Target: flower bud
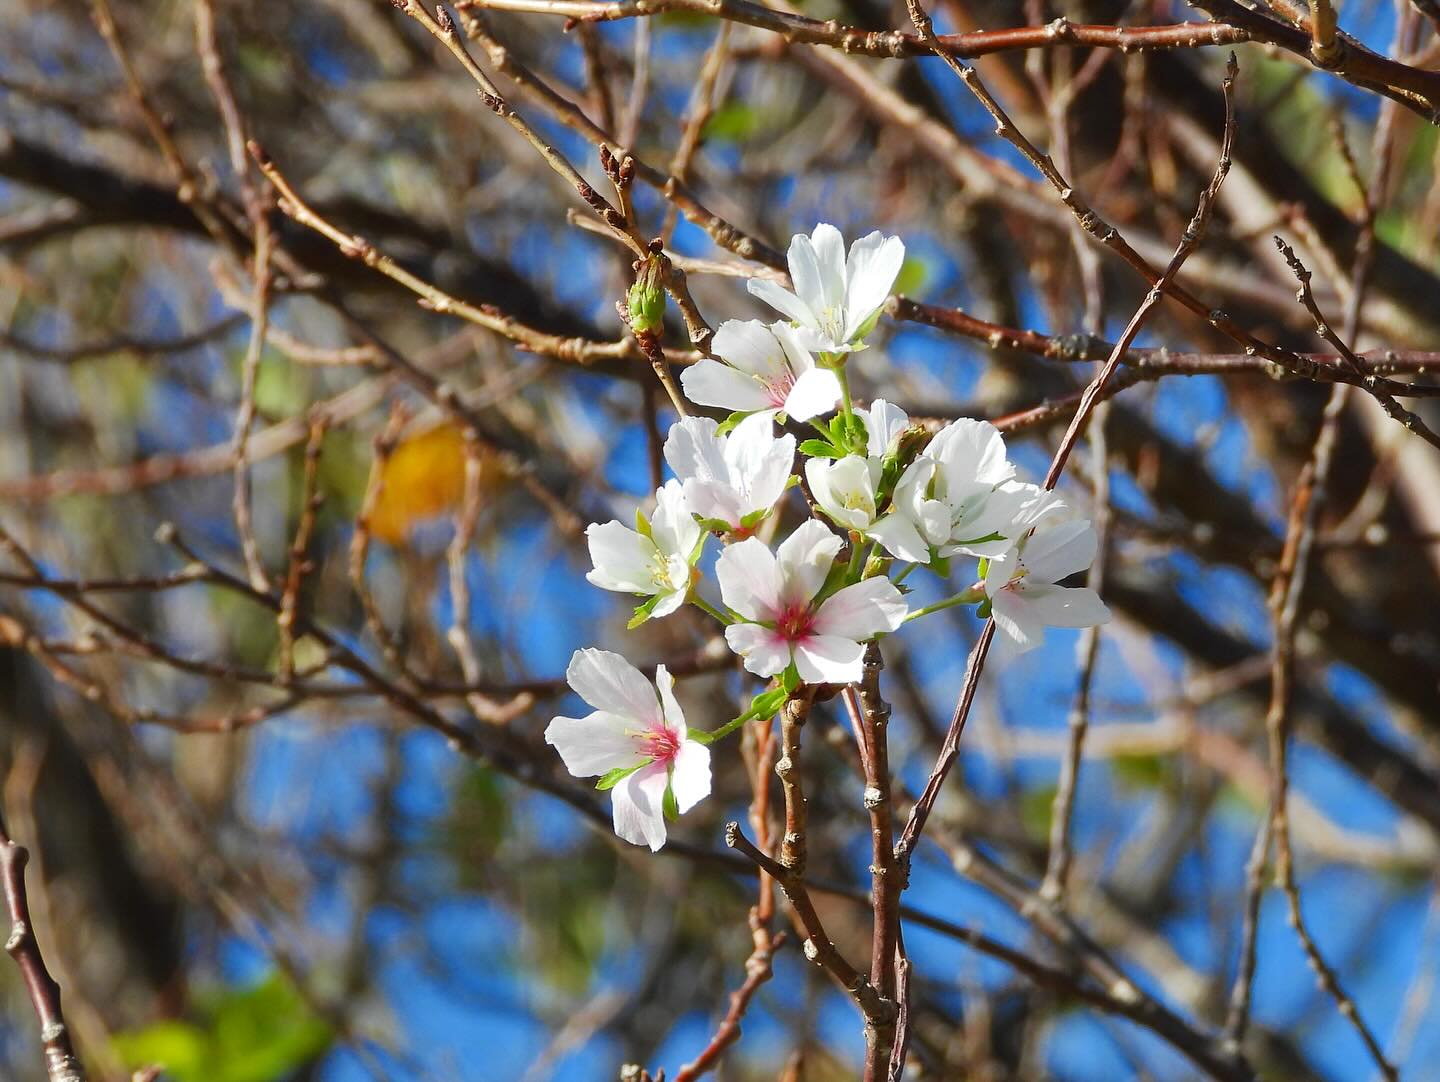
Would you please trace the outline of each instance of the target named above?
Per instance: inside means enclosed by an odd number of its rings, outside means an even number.
[[[663,287],[664,271],[662,259],[654,255],[650,255],[639,263],[636,280],[629,290],[627,297],[628,318],[632,331],[637,335],[658,333],[662,326],[667,297]]]

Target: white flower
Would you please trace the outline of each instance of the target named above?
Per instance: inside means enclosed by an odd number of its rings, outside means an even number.
[[[883,469],[879,460],[850,455],[840,459],[811,458],[806,462],[805,470],[811,493],[817,505],[836,524],[848,530],[865,532],[874,524],[877,512],[877,486]]]
[[[868,439],[867,456],[876,459],[883,459],[886,454],[894,451],[901,436],[910,425],[909,416],[903,409],[882,399],[875,399],[869,409],[856,407],[853,412],[864,421]]]
[[[1033,648],[1042,640],[1044,626],[1083,627],[1109,622],[1110,613],[1093,589],[1086,587],[1061,587],[1056,582],[1091,565],[1097,552],[1097,537],[1088,520],[1063,520],[1047,512],[1033,532],[1021,536],[1019,542],[1004,555],[991,559],[983,582],[998,632],[1003,634],[1017,654]],[[1042,513],[1063,505],[1053,502],[1042,508]]]
[[[852,243],[847,260],[842,234],[831,224],[819,223],[810,237],[795,235],[786,256],[795,290],[794,294],[770,279],[751,278],[746,286],[752,294],[784,314],[798,326],[805,346],[819,353],[842,353],[864,348],[861,340],[874,324],[874,320],[888,296],[904,260],[904,244],[898,237],[886,237],[876,231]]]
[[[811,683],[846,683],[860,680],[862,673],[863,641],[879,633],[897,630],[908,611],[902,595],[886,577],[876,577],[845,587],[816,606],[815,598],[825,581],[842,542],[815,518],[806,521],[773,552],[755,537],[731,545],[719,556],[716,571],[725,604],[750,622],[729,625],[725,636],[732,650],[744,658],[746,668],[760,677],[779,674],[793,661],[802,680]]]
[[[694,417],[682,419],[671,428],[664,447],[664,457],[682,483],[684,497],[690,511],[701,518],[722,521],[734,533],[748,533],[769,512],[784,493],[794,461],[796,442],[791,434],[776,438],[770,413],[749,416],[725,436],[717,435],[718,424],[711,419]]]
[[[711,350],[728,364],[707,357],[681,372],[681,383],[687,397],[695,403],[736,412],[764,411],[771,415],[783,411],[793,419],[803,421],[833,410],[841,397],[840,381],[833,371],[818,367],[789,324],[731,320],[722,323],[712,339]]]
[[[593,649],[576,650],[566,672],[568,684],[596,711],[581,719],[556,716],[545,730],[545,741],[556,748],[570,774],[578,777],[601,776],[618,771],[631,771],[611,787],[614,830],[621,839],[657,850],[666,842],[665,799],[668,788],[680,814],[686,812],[709,794],[711,785],[709,748],[689,737],[684,717],[673,691],[673,679],[663,664],[657,668],[655,687],[619,654]]]
[[[1012,482],[1014,467],[1006,458],[1003,440],[997,429],[986,421],[960,419],[946,426],[906,470],[897,484],[890,513],[870,531],[891,554],[908,561],[929,564],[933,553],[943,558],[962,553],[979,557],[998,556],[1013,544],[1015,516],[1034,498],[1035,487]]]
[[[868,410],[859,407],[853,411],[864,421],[867,438],[867,456],[852,455],[836,460],[813,458],[807,461],[805,469],[812,497],[829,518],[842,528],[868,533],[876,520],[878,508],[878,489],[884,470],[885,456],[894,452],[901,436],[909,426],[909,418],[905,411],[881,399],[876,399]]]
[[[586,535],[594,569],[586,575],[588,581],[602,589],[632,593],[653,599],[641,608],[650,618],[672,614],[684,602],[691,583],[691,569],[705,534],[686,505],[681,482],[672,479],[656,492],[657,506],[653,518],[647,521],[642,515],[636,515],[641,531],[633,530],[616,521],[587,526]]]

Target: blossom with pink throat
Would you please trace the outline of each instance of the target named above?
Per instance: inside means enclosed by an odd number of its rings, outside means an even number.
[[[718,559],[716,571],[725,605],[745,619],[726,628],[726,643],[745,660],[745,668],[761,677],[780,674],[793,662],[801,680],[810,683],[850,683],[862,678],[863,642],[880,633],[897,630],[909,610],[902,595],[886,577],[875,577],[844,587],[816,605],[816,600],[833,566],[842,541],[820,522],[812,519],[804,523],[773,552],[756,537],[729,546]]]
[[[601,776],[610,782],[614,829],[621,839],[659,851],[666,839],[665,805],[668,792],[681,815],[709,795],[711,784],[709,748],[690,738],[683,714],[673,692],[673,679],[664,665],[658,666],[654,686],[619,654],[591,648],[575,651],[566,673],[568,684],[596,711],[583,718],[555,717],[545,731],[545,741],[556,748],[570,773],[578,777]]]
[[[720,325],[712,340],[711,349],[720,360],[705,358],[682,371],[681,381],[686,397],[697,404],[742,413],[765,412],[771,415],[782,412],[793,419],[803,421],[834,410],[842,395],[839,379],[833,370],[819,367],[788,323],[728,320]]]

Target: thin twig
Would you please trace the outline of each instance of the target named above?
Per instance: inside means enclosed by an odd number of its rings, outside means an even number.
[[[61,1006],[61,990],[49,973],[35,935],[30,913],[24,878],[24,870],[29,858],[29,852],[10,838],[0,816],[0,889],[3,893],[11,925],[5,947],[17,966],[39,1023],[47,1077],[50,1082],[85,1082],[85,1072],[74,1050]]]

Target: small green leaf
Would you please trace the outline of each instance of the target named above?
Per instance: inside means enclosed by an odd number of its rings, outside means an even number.
[[[663,810],[665,818],[669,821],[674,822],[679,818],[678,802],[671,787],[667,785],[664,795],[663,804]]]
[[[647,517],[641,509],[637,508],[635,516],[636,526],[636,532],[653,542],[653,532],[651,524]]]
[[[747,530],[752,529],[766,518],[770,512],[770,508],[762,508],[751,512],[742,517],[741,522],[741,527]]]
[[[597,781],[595,787],[599,791],[608,791],[631,774],[635,773],[649,763],[641,763],[634,766],[625,768],[616,768],[608,772]]]
[[[632,630],[650,619],[654,609],[660,600],[660,595],[648,599],[635,609],[631,619],[627,624],[627,630]]]
[[[732,413],[722,422],[717,426],[716,433],[717,436],[725,435],[732,430],[748,417],[752,414],[748,412],[741,412],[737,411]]]
[[[976,611],[977,618],[988,619],[992,613],[992,604],[988,597],[978,605]]]
[[[800,452],[808,457],[836,459],[845,457],[845,452],[829,443],[813,438],[802,441],[799,447]]]
[[[792,693],[800,686],[801,682],[796,665],[792,662],[780,675],[781,687],[785,689],[787,694]]]

